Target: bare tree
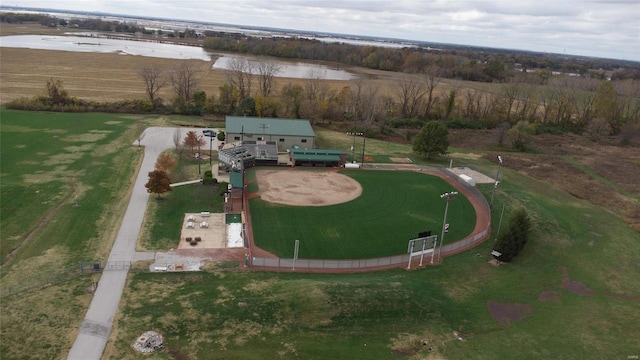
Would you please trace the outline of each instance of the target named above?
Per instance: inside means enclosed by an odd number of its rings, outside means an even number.
[[[509,123],[511,123],[511,117],[512,113],[518,113],[519,109],[519,99],[522,93],[522,84],[518,82],[511,82],[504,85],[502,91],[503,99],[506,105],[506,118],[505,120]]]
[[[306,77],[304,86],[306,99],[310,101],[315,101],[317,97],[318,92],[320,91],[320,87],[322,83],[322,78],[317,72],[313,70],[309,70]]]
[[[182,139],[181,134],[181,130],[180,128],[176,128],[174,131],[173,136],[173,142],[176,148],[178,151],[181,144]]]
[[[280,68],[275,62],[269,61],[258,62],[256,69],[258,73],[259,85],[259,90],[261,95],[265,97],[269,97],[273,89],[274,83],[274,79],[280,71]]]
[[[141,146],[141,142],[144,138],[145,134],[145,125],[142,121],[138,120],[136,125],[136,129],[138,146]]]
[[[228,82],[233,88],[238,90],[239,98],[240,102],[251,95],[251,91],[253,76],[252,72],[253,68],[252,64],[248,61],[243,59],[235,58],[229,61],[229,71],[226,76]]]
[[[440,79],[436,77],[437,73],[436,69],[432,68],[429,68],[426,73],[425,79],[424,80],[426,88],[427,97],[425,106],[425,110],[424,115],[426,119],[430,117],[433,106],[436,99],[434,92],[436,88],[440,83]]]
[[[640,119],[640,80],[634,79],[630,79],[623,81],[615,81],[613,84],[616,91],[619,95],[619,99],[621,106],[622,116],[626,118],[631,123],[639,123]]]
[[[61,80],[55,80],[51,77],[46,84],[47,94],[50,101],[54,104],[64,104],[68,101],[69,97],[67,92],[64,88]]]
[[[362,91],[361,102],[361,111],[363,123],[365,130],[371,127],[375,119],[378,115],[382,104],[379,100],[378,89],[379,88],[367,85]]]
[[[170,79],[174,92],[178,100],[184,103],[189,102],[199,82],[198,76],[200,71],[200,68],[192,63],[185,61],[183,61],[172,69]]]
[[[156,95],[160,89],[161,89],[166,85],[167,81],[164,76],[164,72],[158,67],[145,67],[138,70],[138,75],[141,77],[145,84],[145,91],[150,101],[155,104],[156,99]]]
[[[399,87],[397,88],[395,93],[400,107],[400,115],[404,118],[411,118],[415,116],[422,103],[425,92],[424,84],[411,77],[406,77],[399,83]]]

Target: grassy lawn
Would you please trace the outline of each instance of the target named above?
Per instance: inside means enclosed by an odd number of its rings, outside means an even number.
[[[350,161],[353,152],[356,161],[361,163],[362,157],[362,149],[365,148],[365,156],[382,155],[396,157],[414,157],[411,144],[402,144],[394,143],[373,139],[366,139],[366,145],[362,136],[356,136],[354,141],[354,137],[345,133],[328,130],[319,129],[315,129],[316,137],[316,146],[320,148],[324,148],[344,150],[347,154]],[[355,148],[351,151],[351,145]],[[378,161],[375,156],[373,160]]]
[[[369,258],[402,254],[407,251],[408,241],[417,237],[419,232],[430,230],[439,235],[441,231],[445,204],[438,195],[452,190],[452,186],[438,177],[412,172],[390,171],[346,171],[342,173],[357,180],[363,188],[362,195],[353,201],[337,205],[318,207],[308,207],[288,206],[266,202],[259,198],[250,199],[252,226],[256,245],[281,257],[292,258],[294,239],[300,239],[299,258],[345,259],[354,258]],[[475,212],[470,202],[464,197],[460,196],[449,206],[448,219],[450,231],[445,238],[445,242],[454,242],[471,233],[475,226]]]
[[[55,279],[71,268],[76,269],[79,261],[106,259],[128,201],[128,192],[142,157],[141,149],[131,146],[135,138],[135,129],[131,117],[109,114],[75,114],[23,112],[0,109],[0,167],[0,223],[1,239],[0,254],[3,264],[0,270],[0,293],[6,296],[5,290],[31,284],[47,275]],[[48,359],[61,358],[70,347],[91,298],[87,288],[96,278],[82,276],[47,288],[2,299],[0,355],[4,359]],[[79,207],[74,206],[76,195]]]
[[[13,264],[54,251],[67,255],[57,260],[57,267],[66,266],[88,258],[107,255],[100,246],[110,244],[112,231],[103,231],[105,226],[121,219],[114,217],[112,206],[119,207],[126,204],[122,196],[123,188],[126,193],[141,158],[141,150],[132,146],[132,121],[121,116],[106,114],[70,114],[21,112],[1,109],[2,122],[0,129],[2,135],[1,152],[2,174],[0,223],[2,234],[0,254],[3,260]],[[48,216],[55,216],[55,221],[46,221]],[[13,249],[19,249],[14,251],[10,260],[8,256]],[[79,207],[74,206],[76,195]],[[23,240],[30,234],[29,242]]]
[[[361,359],[446,358],[496,359],[501,358],[538,359],[543,358],[572,359],[593,358],[624,359],[636,353],[640,329],[636,325],[640,282],[637,277],[637,258],[640,253],[637,234],[613,214],[525,176],[505,170],[506,182],[496,198],[496,209],[506,203],[505,220],[518,206],[525,206],[534,221],[532,239],[521,255],[511,264],[496,268],[485,263],[493,241],[488,241],[477,248],[445,259],[443,265],[415,271],[394,270],[374,273],[344,275],[218,271],[187,274],[131,274],[114,338],[107,349],[107,359],[136,359],[128,344],[145,330],[154,329],[165,335],[167,351],[155,358],[261,359],[265,358],[298,359],[356,358]],[[488,309],[489,302],[528,306],[523,318],[504,325],[492,317]],[[563,285],[563,266],[570,282],[579,282],[591,291],[587,294],[578,294]],[[543,292],[553,292],[555,299],[541,301]],[[453,334],[455,330],[466,340],[458,341]]]
[[[139,244],[140,250],[151,251],[166,251],[171,248],[176,248],[180,238],[180,234],[185,213],[198,213],[202,211],[208,211],[212,213],[219,213],[223,212],[224,197],[221,193],[218,186],[207,186],[197,183],[193,184],[173,187],[171,192],[164,194],[159,198],[152,196],[149,201],[147,211]]]

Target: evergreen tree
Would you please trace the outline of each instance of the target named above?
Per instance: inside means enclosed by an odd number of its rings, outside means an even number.
[[[496,245],[495,250],[501,253],[501,255],[498,259],[505,262],[509,262],[519,254],[524,248],[528,240],[528,238],[531,228],[531,222],[525,210],[521,209],[516,212],[510,222],[506,230],[499,235]]]

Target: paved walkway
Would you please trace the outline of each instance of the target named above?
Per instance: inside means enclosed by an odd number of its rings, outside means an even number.
[[[142,224],[149,196],[144,185],[148,180],[148,173],[153,171],[158,155],[165,150],[175,147],[173,140],[175,128],[166,128],[153,127],[146,129],[141,144],[145,146],[144,158],[135,183],[130,201],[111,251],[108,262],[132,262],[148,259],[152,261],[155,257],[155,253],[136,253],[135,247]],[[127,277],[128,268],[118,270],[105,270],[102,275],[97,288],[85,317],[79,328],[79,333],[68,355],[68,360],[99,360],[104,350],[113,325],[114,320]],[[192,128],[181,128],[180,138],[184,138],[187,132],[192,130],[199,133],[204,129]],[[217,140],[214,139],[213,147],[217,148]]]

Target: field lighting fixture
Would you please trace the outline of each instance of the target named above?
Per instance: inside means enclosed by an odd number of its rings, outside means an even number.
[[[209,157],[210,167],[212,167],[212,147],[213,139],[216,135],[215,131],[207,129],[202,131],[204,135],[210,138],[209,143],[210,141],[210,153]]]
[[[490,208],[493,208],[493,204],[495,193],[496,190],[499,183],[500,183],[499,178],[500,168],[503,164],[503,160],[502,156],[498,155],[497,157],[498,161],[498,166],[494,184],[492,191],[491,199],[490,204]]]
[[[446,204],[445,209],[442,229],[440,243],[438,258],[439,261],[442,261],[441,257],[445,234],[449,229],[447,222],[447,218],[449,202],[453,200],[458,193],[459,192],[454,191],[450,191],[452,192],[447,192],[440,195],[441,198],[445,200]]]

